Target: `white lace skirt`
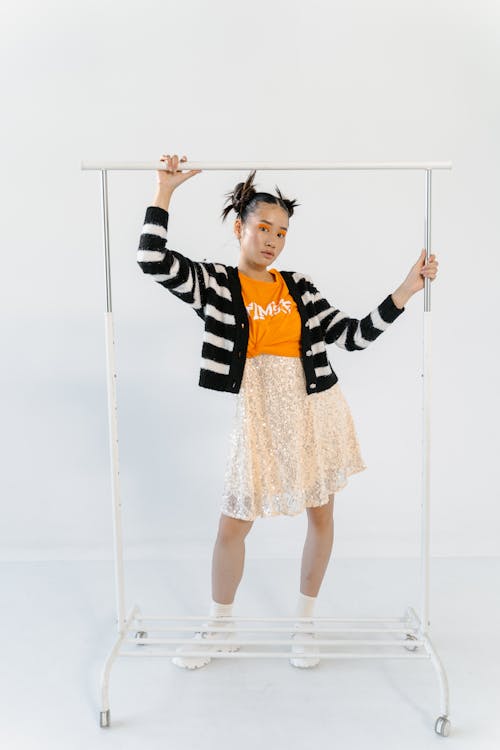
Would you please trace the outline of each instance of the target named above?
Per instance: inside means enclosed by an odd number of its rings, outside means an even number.
[[[308,395],[301,358],[261,354],[246,360],[241,387],[238,394],[230,437],[221,513],[244,520],[254,520],[258,517],[281,515],[297,515],[307,507],[315,507],[328,503],[331,495],[346,486],[349,476],[367,468],[363,461],[351,413],[338,382],[328,390]]]

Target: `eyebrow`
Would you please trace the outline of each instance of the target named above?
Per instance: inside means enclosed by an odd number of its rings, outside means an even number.
[[[266,220],[262,219],[260,221],[261,223],[265,223],[271,225],[273,223]],[[285,230],[286,231],[287,231],[287,227],[281,226],[280,228]]]

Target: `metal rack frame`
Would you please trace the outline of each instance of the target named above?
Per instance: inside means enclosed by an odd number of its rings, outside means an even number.
[[[349,658],[391,658],[430,659],[436,671],[440,690],[440,713],[433,726],[437,734],[448,737],[451,727],[449,712],[449,691],[446,673],[429,635],[430,438],[431,312],[429,278],[424,279],[423,340],[423,424],[421,528],[421,586],[419,614],[410,606],[401,618],[349,620],[319,617],[306,619],[315,626],[308,629],[321,636],[314,642],[321,647],[319,654],[322,659]],[[115,378],[114,336],[111,292],[111,277],[107,172],[117,170],[160,170],[168,168],[165,162],[81,162],[81,170],[97,170],[101,172],[101,188],[106,301],[105,321],[109,439],[112,474],[112,497],[117,625],[118,636],[102,668],[100,727],[110,727],[109,682],[111,669],[118,656],[174,656],[176,648],[164,649],[165,644],[189,644],[193,637],[173,638],[150,637],[151,633],[200,631],[200,625],[174,626],[176,622],[202,623],[207,617],[164,617],[143,615],[137,604],[125,613],[122,517],[119,477],[117,412]],[[431,183],[433,169],[452,169],[452,162],[371,162],[366,163],[338,162],[182,162],[183,170],[332,170],[425,170],[425,214],[424,239],[427,262],[430,256],[431,236]],[[292,655],[290,637],[294,624],[307,618],[249,618],[230,616],[233,627],[224,626],[224,631],[285,634],[285,638],[235,639],[230,642],[236,650],[212,652],[208,651],[184,655],[209,655],[213,658],[288,658]],[[322,638],[332,632],[358,635],[353,638]],[[279,623],[282,627],[262,627],[261,623]],[[257,628],[243,625],[252,622],[260,624]],[[341,627],[352,622],[360,627]],[[127,638],[128,633],[135,633],[135,638]],[[224,640],[210,644],[227,644]],[[391,646],[394,652],[383,652]],[[174,623],[166,627],[160,623]],[[323,647],[335,647],[329,651]]]

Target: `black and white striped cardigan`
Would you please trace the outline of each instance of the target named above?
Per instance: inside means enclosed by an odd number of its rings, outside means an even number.
[[[222,391],[239,393],[245,364],[249,332],[249,317],[242,297],[238,268],[220,263],[194,261],[179,252],[166,247],[169,212],[159,207],[147,206],[136,259],[142,271],[192,307],[205,324],[202,344],[199,386]],[[301,317],[301,358],[305,374],[307,395],[329,389],[339,380],[327,358],[326,345],[331,343],[350,351],[363,350],[383,332],[405,309],[396,306],[390,294],[371,312],[360,320],[351,317],[329,304],[312,283],[311,277],[298,272],[280,270]]]

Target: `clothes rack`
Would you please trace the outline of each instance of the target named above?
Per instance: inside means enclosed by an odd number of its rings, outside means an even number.
[[[447,737],[450,731],[449,690],[446,672],[430,638],[429,601],[430,469],[431,301],[430,278],[424,278],[422,397],[423,401],[421,526],[420,563],[420,607],[418,611],[409,605],[400,618],[341,619],[313,617],[316,646],[335,648],[328,650],[321,648],[319,654],[322,659],[349,658],[390,658],[429,659],[434,667],[440,688],[440,712],[434,723],[435,733]],[[122,518],[119,471],[115,356],[111,285],[108,192],[107,173],[116,170],[167,170],[166,162],[86,162],[81,162],[81,170],[100,170],[106,306],[105,324],[109,439],[112,477],[112,495],[117,637],[103,665],[100,687],[101,700],[100,727],[110,727],[109,684],[111,669],[118,656],[173,656],[176,648],[163,648],[191,642],[193,632],[200,629],[199,623],[207,617],[146,616],[135,603],[126,613],[125,599]],[[185,161],[178,164],[181,170],[292,170],[425,170],[425,200],[424,241],[427,262],[430,256],[431,238],[431,186],[433,170],[452,169],[452,162],[225,162]],[[232,640],[232,645],[247,646],[245,651],[209,652],[212,658],[289,658],[291,654],[290,640],[277,638],[245,638]],[[312,618],[259,618],[231,616],[234,626],[228,629],[241,633],[274,634],[282,633],[289,637],[294,622]],[[188,632],[191,637],[174,638],[150,637],[150,633],[173,633]],[[354,638],[327,638],[331,634],[358,635]],[[383,652],[386,647],[392,647],[393,652]],[[185,656],[202,654],[198,651]],[[350,651],[340,650],[347,645]],[[269,622],[278,627],[267,627]]]

